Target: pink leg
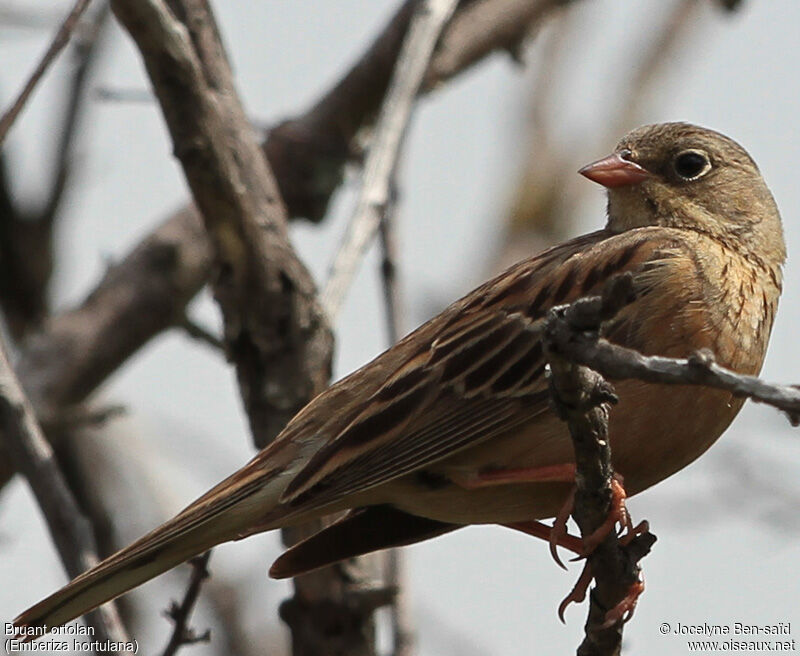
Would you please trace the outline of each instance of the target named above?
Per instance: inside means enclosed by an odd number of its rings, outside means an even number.
[[[571,463],[563,464],[525,468],[512,468],[489,470],[461,476],[451,476],[455,483],[466,489],[478,489],[490,486],[520,483],[533,483],[558,482],[575,483],[575,465]],[[563,546],[578,553],[582,551],[574,548],[577,539],[567,533],[566,524],[573,506],[574,492],[571,492],[566,502],[557,516],[552,529],[538,522],[523,522],[506,525],[512,528],[549,541],[552,557],[562,568],[566,569],[557,552],[557,546]]]
[[[465,489],[477,489],[490,486],[518,483],[528,483],[561,482],[574,483],[575,477],[575,464],[568,463],[541,467],[496,469],[461,475],[450,475],[451,480]]]
[[[553,558],[562,568],[566,569],[557,552],[557,547],[562,546],[584,557],[593,552],[619,522],[625,535],[619,541],[625,545],[635,536],[647,531],[649,527],[646,521],[634,527],[625,504],[626,495],[620,475],[615,475],[611,482],[612,502],[608,517],[601,526],[583,540],[568,534],[566,525],[574,506],[575,489],[570,493],[555,519],[552,529],[539,521],[515,522],[505,526],[548,541]],[[465,489],[477,489],[497,485],[528,483],[561,482],[575,483],[575,465],[570,463],[540,467],[497,469],[462,475],[450,475],[451,480]],[[604,626],[609,627],[620,621],[626,621],[632,617],[639,597],[645,588],[641,579],[633,585],[624,599],[606,614]],[[590,565],[587,561],[579,578],[569,595],[561,603],[558,610],[559,618],[564,622],[564,612],[570,603],[583,601],[593,578]]]

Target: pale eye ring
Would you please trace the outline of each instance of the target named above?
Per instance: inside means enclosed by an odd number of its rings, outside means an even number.
[[[676,155],[673,161],[673,167],[677,175],[681,178],[688,181],[696,180],[710,171],[711,167],[711,163],[709,157],[704,151],[695,149],[689,149],[681,152]]]

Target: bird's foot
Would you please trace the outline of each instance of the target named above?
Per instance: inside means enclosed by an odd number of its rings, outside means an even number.
[[[602,628],[609,628],[621,622],[625,623],[632,618],[639,598],[644,590],[644,580],[641,578],[632,584],[624,598],[606,613]],[[584,601],[589,587],[593,578],[591,567],[587,560],[577,581],[568,595],[563,599],[558,608],[558,615],[561,622],[565,623],[564,613],[570,603],[580,603]]]
[[[615,527],[618,522],[621,526],[623,545],[632,539],[634,535],[644,532],[649,528],[645,522],[633,528],[630,516],[625,505],[626,493],[623,486],[621,475],[615,474],[611,482],[612,499],[608,517],[601,526],[588,536],[583,538],[583,548],[580,554],[583,558],[592,553],[597,547]],[[562,536],[568,535],[567,530],[567,522],[574,509],[575,489],[573,488],[561,508],[554,521],[550,537],[550,551],[553,558],[558,565],[566,569],[557,552],[557,547]]]
[[[533,520],[529,521],[509,523],[504,525],[507,527],[547,541],[551,544],[551,552],[558,546],[565,548],[580,556],[583,552],[583,545],[580,537],[571,535],[565,531],[555,535],[555,528],[538,521]],[[556,562],[566,569],[564,565],[556,555]]]
[[[627,495],[624,489],[622,475],[615,474],[611,482],[612,498],[608,516],[601,526],[582,540],[581,558],[585,558],[592,554],[619,522],[620,528],[618,535],[619,543],[624,546],[629,544],[635,537],[649,531],[649,523],[645,520],[634,526],[625,504]],[[606,613],[602,628],[608,628],[620,622],[625,623],[633,616],[638,600],[644,590],[644,582],[641,578],[632,584],[624,598]],[[573,510],[575,493],[573,489],[555,520],[550,539],[551,550],[557,563],[562,564],[555,551],[557,545],[561,545],[561,536],[566,533],[566,522]],[[588,560],[579,578],[569,595],[559,604],[558,613],[559,617],[564,623],[564,613],[568,605],[573,602],[579,603],[583,601],[593,577]]]
[[[643,592],[645,587],[643,579],[640,574],[640,579],[633,583],[625,597],[616,605],[606,613],[605,619],[602,628],[609,628],[620,622],[625,623],[632,618],[639,598]]]
[[[622,477],[615,474],[611,482],[612,499],[608,515],[604,523],[588,536],[584,537],[584,555],[587,556],[592,553],[614,528],[618,522],[621,526],[627,540],[633,539],[628,537],[634,530],[630,516],[625,505],[626,493],[622,484]]]

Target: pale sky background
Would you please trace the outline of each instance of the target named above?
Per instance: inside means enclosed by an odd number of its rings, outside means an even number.
[[[687,653],[685,638],[659,633],[661,623],[755,624],[793,622],[791,639],[800,640],[800,436],[776,411],[749,403],[719,443],[694,465],[629,502],[634,518],[647,518],[660,540],[644,563],[647,589],[625,634],[628,653],[667,655]],[[415,117],[401,173],[400,264],[411,329],[436,307],[463,294],[484,278],[496,240],[496,226],[517,173],[529,74],[499,54],[423,101]],[[717,129],[741,142],[758,162],[784,216],[789,253],[784,294],[763,376],[771,380],[799,383],[800,290],[796,252],[800,251],[800,186],[798,182],[800,95],[800,4],[796,0],[746,1],[744,9],[731,16],[709,10],[674,62],[676,72],[658,91],[645,121],[686,120]],[[419,633],[419,655],[508,656],[575,653],[587,608],[571,606],[563,627],[555,610],[580,573],[577,564],[567,574],[554,565],[544,544],[500,528],[478,526],[407,549],[409,592]],[[157,499],[174,512],[243,463],[252,453],[232,373],[217,355],[176,333],[160,337],[127,365],[102,389],[102,399],[127,404],[131,415],[102,438],[125,440],[127,458],[119,475],[147,495],[143,507]],[[84,123],[80,175],[59,229],[59,268],[53,291],[58,308],[77,303],[101,276],[107,258],[118,258],[188,197],[156,104],[93,104]],[[249,113],[268,123],[305,109],[359,55],[398,3],[394,0],[275,0],[256,2],[229,0],[215,5]],[[558,97],[559,134],[578,156],[574,169],[605,154],[595,142],[575,145],[576,135],[605,132],[609,104],[623,71],[647,41],[646,25],[666,4],[658,0],[577,2],[569,83]],[[66,581],[27,486],[16,479],[0,499],[0,621],[6,621]],[[366,263],[337,326],[337,377],[346,374],[386,346],[375,254]],[[35,198],[50,149],[48,122],[64,68],[57,68],[13,131],[8,147],[22,197]],[[249,581],[248,622],[272,616],[287,587],[266,581],[266,569],[278,553],[277,538],[269,534],[219,548],[212,571]],[[5,106],[44,49],[50,35],[0,28],[0,88]],[[351,188],[337,196],[334,217],[322,227],[294,226],[295,243],[319,280],[323,279],[353,201]],[[140,62],[129,40],[115,28],[97,82],[113,88],[147,88]],[[144,654],[161,651],[170,627],[157,617],[168,602],[170,591],[156,584],[143,611],[156,620],[153,634],[138,635]],[[581,232],[599,228],[604,223],[604,197],[591,189],[581,212]],[[216,327],[220,318],[206,298],[193,308],[199,320]],[[137,480],[138,463],[156,464],[147,481]],[[66,10],[67,2],[31,0],[30,5]],[[155,518],[142,509],[137,532],[151,528]],[[185,654],[207,654],[204,646],[185,647]]]

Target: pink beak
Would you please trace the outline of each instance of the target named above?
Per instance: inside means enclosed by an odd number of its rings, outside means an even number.
[[[625,159],[617,152],[602,159],[596,161],[582,168],[578,172],[593,181],[608,188],[613,188],[632,185],[639,183],[652,175],[648,171],[632,161]]]

